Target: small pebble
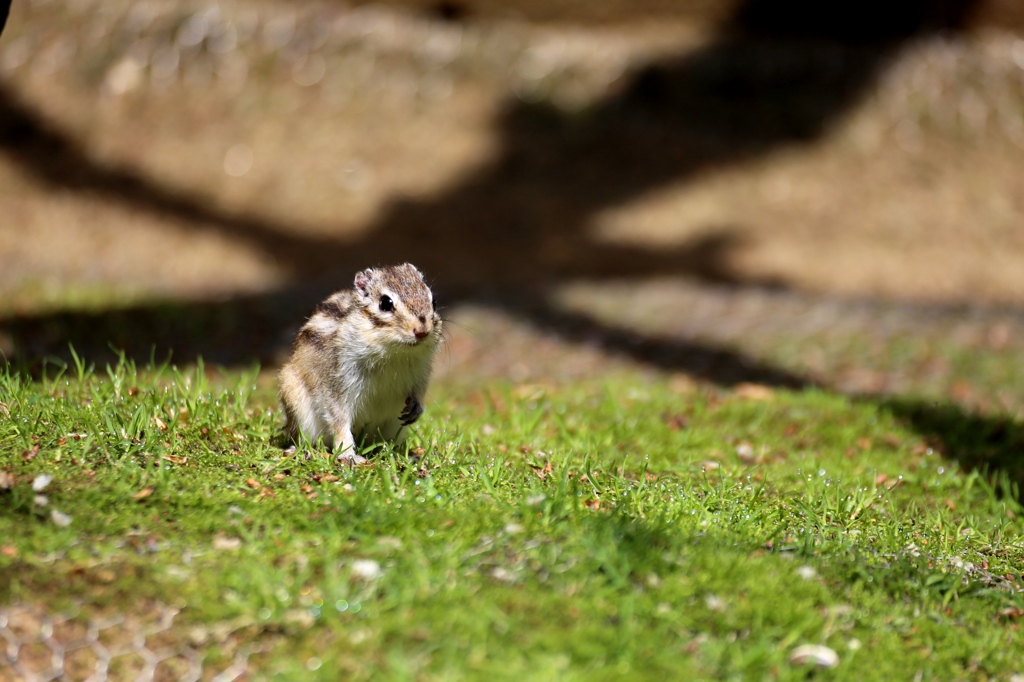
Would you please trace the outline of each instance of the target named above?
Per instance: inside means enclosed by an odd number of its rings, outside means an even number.
[[[726,602],[716,595],[710,594],[705,597],[705,605],[710,610],[718,612],[723,612],[726,610],[727,606]]]
[[[836,652],[827,646],[809,644],[797,647],[792,653],[790,657],[790,662],[795,665],[803,665],[809,663],[819,667],[828,668],[833,668],[837,666],[839,662],[839,658]]]
[[[816,577],[817,574],[815,569],[810,566],[804,565],[797,568],[797,574],[802,578],[806,580],[810,580]]]
[[[212,544],[215,549],[222,550],[236,550],[240,548],[242,544],[241,538],[235,537],[222,537],[215,537]]]
[[[353,576],[366,581],[374,580],[382,576],[383,572],[379,563],[370,559],[361,559],[353,562],[352,567],[352,572]]]
[[[515,575],[510,571],[504,567],[498,566],[493,569],[491,573],[492,577],[500,582],[509,583],[515,582]]]

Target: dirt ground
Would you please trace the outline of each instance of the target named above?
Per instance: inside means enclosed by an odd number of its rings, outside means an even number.
[[[823,325],[874,334],[882,318],[909,334],[1017,342],[1024,299],[1024,23],[1015,2],[915,2],[896,17],[878,3],[839,5],[838,20],[792,0],[674,3],[554,3],[420,3],[359,5],[229,0],[218,2],[16,2],[0,48],[0,351],[30,362],[65,351],[68,342],[102,355],[110,342],[144,359],[153,347],[227,363],[276,362],[311,305],[366,265],[411,260],[426,272],[451,312],[473,330],[452,334],[453,371],[488,364],[480,349],[495,351],[500,374],[535,376],[612,354],[725,384],[748,379],[800,384],[816,372],[808,364],[795,374],[764,360],[757,340],[807,334]],[[550,341],[553,355],[533,352]]]

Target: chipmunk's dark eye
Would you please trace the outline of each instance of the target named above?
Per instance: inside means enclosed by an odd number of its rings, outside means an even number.
[[[379,305],[380,310],[385,312],[389,312],[394,310],[393,300],[387,295],[383,295],[380,300]]]

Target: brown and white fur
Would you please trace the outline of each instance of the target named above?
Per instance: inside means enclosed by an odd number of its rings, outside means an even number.
[[[287,419],[285,431],[292,438],[306,437],[311,443],[322,437],[325,444],[332,446],[339,462],[365,463],[356,446],[365,442],[401,442],[405,427],[415,422],[423,412],[422,401],[429,382],[433,358],[441,340],[442,322],[436,311],[433,295],[416,266],[407,264],[362,270],[355,277],[353,289],[338,291],[319,304],[295,339],[292,357],[280,372],[281,395]]]

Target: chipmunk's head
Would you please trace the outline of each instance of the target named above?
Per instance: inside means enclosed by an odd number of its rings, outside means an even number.
[[[357,298],[367,319],[370,332],[377,340],[386,345],[432,348],[436,346],[441,334],[442,322],[436,311],[433,295],[419,270],[411,264],[406,263],[401,265],[366,269],[357,274],[354,281]]]

